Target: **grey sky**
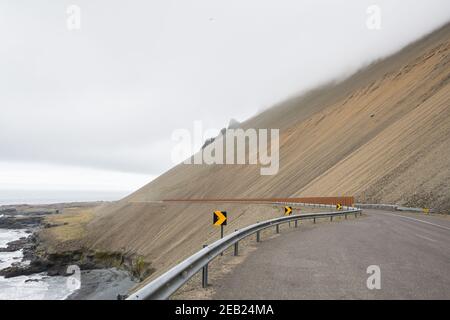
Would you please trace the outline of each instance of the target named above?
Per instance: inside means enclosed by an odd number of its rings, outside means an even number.
[[[113,1],[109,0],[33,1],[1,0],[0,5],[0,149],[0,177],[20,164],[31,167],[43,163],[49,176],[64,173],[64,166],[141,174],[146,177],[156,176],[172,165],[170,158],[172,130],[179,128],[192,129],[194,120],[202,120],[207,127],[220,129],[232,118],[243,120],[278,101],[330,79],[347,75],[370,61],[393,52],[450,20],[450,4],[449,0],[397,1],[334,0],[324,1],[213,0],[153,1]],[[66,26],[66,9],[71,3],[81,7],[81,30],[69,31]],[[366,27],[367,7],[373,4],[379,5],[382,11],[381,30],[370,30]],[[7,184],[0,182],[0,188],[19,184],[10,173]],[[52,166],[59,169],[52,173]]]

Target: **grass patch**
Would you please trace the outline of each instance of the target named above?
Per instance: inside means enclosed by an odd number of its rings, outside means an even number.
[[[93,212],[93,208],[85,208],[78,207],[74,208],[65,208],[62,214],[52,215],[46,217],[46,222],[53,226],[48,228],[44,231],[48,236],[57,241],[62,242],[79,239],[83,238],[86,234],[86,226],[88,222],[92,220],[94,216]]]

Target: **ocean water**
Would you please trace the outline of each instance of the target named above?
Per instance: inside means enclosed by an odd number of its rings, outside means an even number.
[[[23,257],[23,253],[22,250],[18,250],[20,251],[10,252],[0,252],[0,270],[1,270],[10,266],[14,263],[17,262],[22,262]]]
[[[28,237],[30,234],[27,233],[25,229],[18,229],[14,230],[8,229],[0,229],[0,248],[5,248],[7,247],[7,243],[17,240],[23,237]]]
[[[21,276],[9,278],[0,277],[0,300],[60,300],[65,298],[75,291],[74,287],[69,282],[70,278],[61,276],[53,277],[49,277],[44,273],[40,273],[27,276]],[[23,261],[23,256],[22,249],[14,252],[0,252],[0,270],[8,267],[15,263],[27,264],[30,261]],[[31,235],[26,233],[24,229],[14,230],[0,229],[0,247],[6,248],[7,243]]]
[[[50,204],[57,203],[80,202],[103,201],[114,201],[119,200],[131,193],[130,191],[97,191],[59,190],[4,190],[0,189],[0,205],[31,204]]]
[[[68,297],[75,290],[71,289],[71,286],[66,284],[68,278],[60,276],[54,277],[50,277],[43,273],[26,276],[21,276],[5,279],[4,277],[0,277],[0,300],[62,300]]]

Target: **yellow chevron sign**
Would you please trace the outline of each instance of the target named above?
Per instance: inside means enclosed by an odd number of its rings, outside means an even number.
[[[214,211],[213,216],[213,225],[216,226],[227,225],[227,212],[223,211]]]
[[[292,212],[292,207],[288,206],[285,206],[285,215],[290,215]]]
[[[342,205],[339,203],[336,204],[336,209],[339,210],[343,209],[342,208]]]

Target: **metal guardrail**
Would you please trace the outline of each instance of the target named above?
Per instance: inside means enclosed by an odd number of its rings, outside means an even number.
[[[418,212],[427,214],[433,212],[434,212],[434,210],[429,208],[423,208],[407,207],[398,205],[386,204],[361,204],[357,203],[353,205],[358,208],[369,209],[377,209],[393,211],[403,211]]]
[[[280,224],[294,222],[297,228],[297,221],[300,220],[314,219],[314,223],[317,218],[328,218],[332,221],[333,217],[338,216],[346,216],[353,213],[357,218],[357,214],[362,214],[361,209],[343,206],[341,211],[337,211],[321,213],[300,214],[285,216],[257,223],[243,228],[227,235],[202,249],[172,268],[129,296],[126,300],[146,300],[167,299],[174,293],[199,271],[203,269],[203,274],[202,278],[203,286],[207,285],[207,271],[208,263],[234,244],[235,256],[238,252],[238,243],[245,238],[256,233],[258,243],[260,239],[260,231],[275,226],[278,233]],[[332,205],[296,203],[284,203],[272,203],[277,205],[308,206],[318,208],[336,208]]]

